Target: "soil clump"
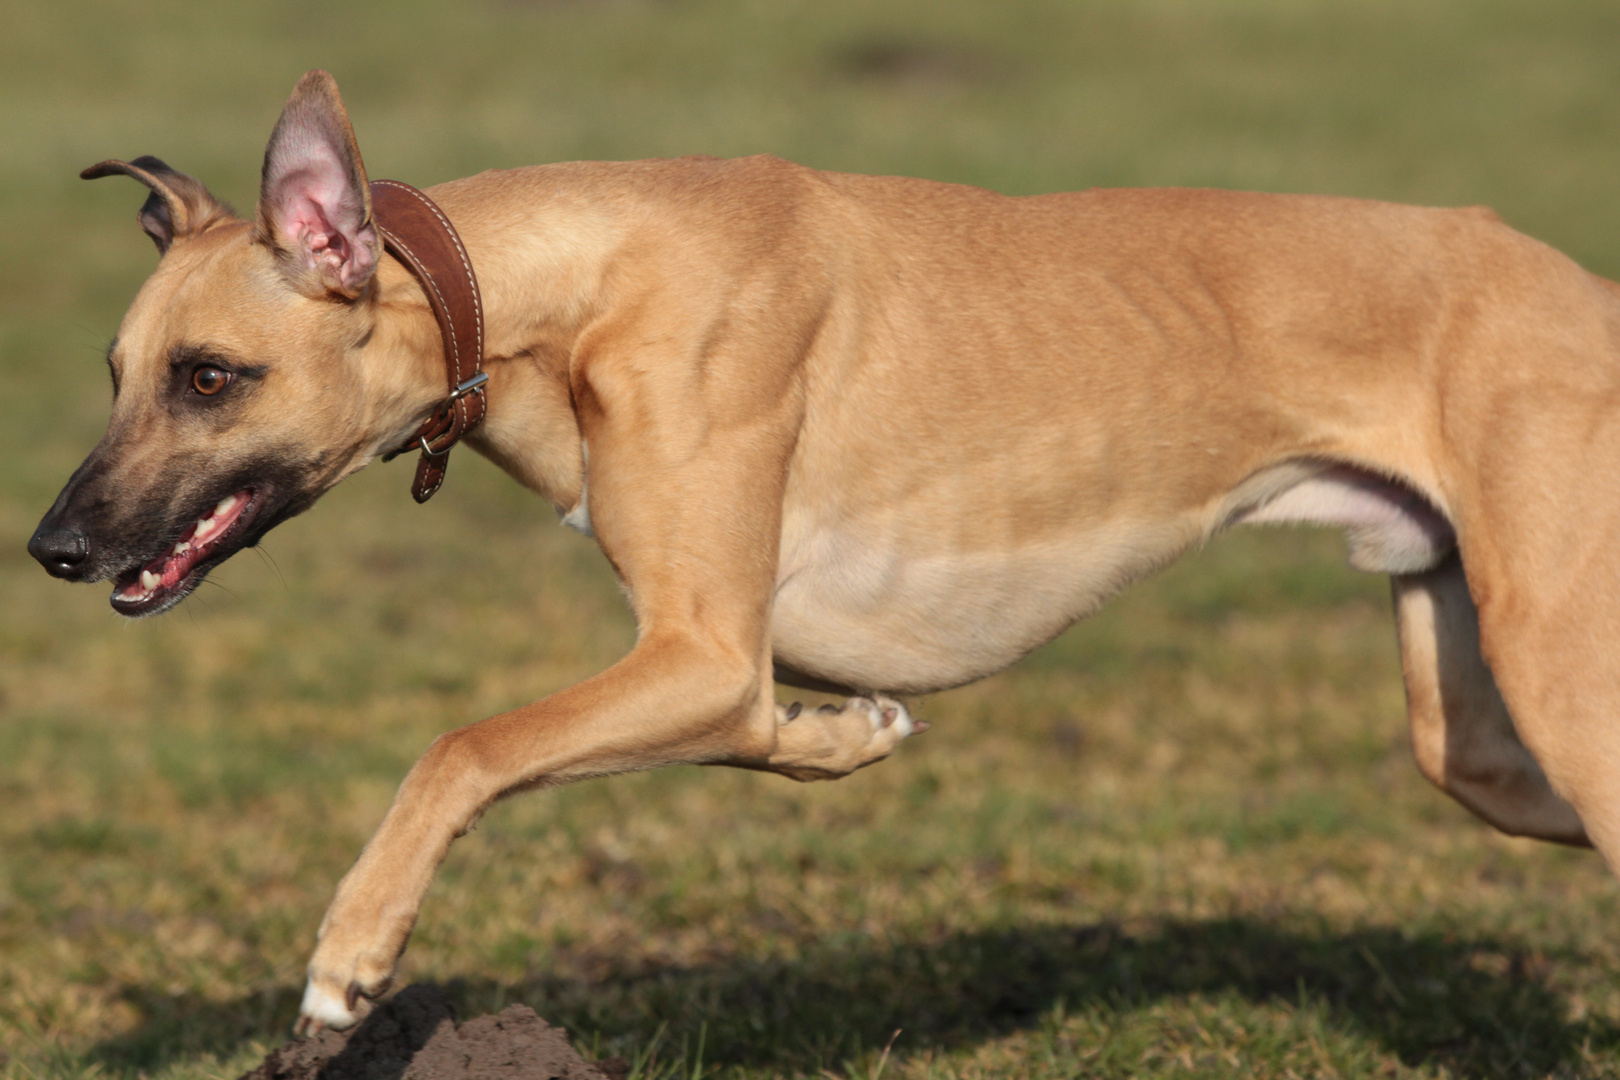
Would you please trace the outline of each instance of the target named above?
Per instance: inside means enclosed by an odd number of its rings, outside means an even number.
[[[498,1013],[456,1024],[453,1007],[443,990],[428,983],[410,986],[378,1007],[358,1025],[346,1032],[327,1031],[310,1039],[288,1041],[240,1080],[624,1080],[629,1064],[619,1057],[589,1063],[573,1049],[562,1030],[549,1025],[525,1005],[515,1004]]]

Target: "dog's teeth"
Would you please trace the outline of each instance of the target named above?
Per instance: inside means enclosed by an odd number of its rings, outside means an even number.
[[[143,570],[140,578],[140,582],[143,590],[149,593],[156,590],[161,583],[161,576],[149,570]]]
[[[177,556],[183,555],[189,552],[191,548],[191,544],[186,541],[180,541],[175,546],[172,553]]]
[[[218,517],[222,516],[229,512],[234,506],[237,498],[234,494],[223,499],[216,505],[213,516]]]

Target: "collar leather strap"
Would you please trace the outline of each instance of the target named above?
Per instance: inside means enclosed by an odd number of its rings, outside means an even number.
[[[385,456],[384,461],[419,447],[422,451],[411,490],[417,503],[424,503],[443,485],[450,448],[485,417],[486,403],[484,384],[489,376],[480,370],[484,347],[482,302],[471,262],[454,228],[439,207],[421,191],[398,181],[378,180],[370,183],[373,222],[389,252],[410,268],[423,287],[439,325],[444,345],[449,394],[408,443]]]

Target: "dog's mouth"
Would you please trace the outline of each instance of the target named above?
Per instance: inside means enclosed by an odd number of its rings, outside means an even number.
[[[220,500],[210,511],[187,527],[166,552],[143,565],[133,567],[116,577],[111,603],[116,612],[131,617],[155,614],[176,604],[192,590],[209,569],[240,548],[249,526],[260,510],[261,501],[255,488],[246,488]]]

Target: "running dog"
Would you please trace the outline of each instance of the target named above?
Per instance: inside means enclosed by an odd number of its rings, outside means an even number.
[[[1500,830],[1620,854],[1620,482],[1605,479],[1620,460],[1620,289],[1479,209],[1425,209],[1369,201],[1194,190],[1103,190],[1020,198],[925,180],[834,174],[758,157],[551,165],[483,174],[430,189],[463,241],[484,299],[477,350],[487,411],[466,441],[594,537],[624,584],[640,630],[635,648],[603,673],[543,700],[442,735],[409,772],[379,829],[337,889],[311,962],[300,1028],[351,1026],[388,985],[431,878],[451,843],[492,802],[517,790],[677,763],[727,764],[809,779],[835,778],[883,758],[919,727],[894,698],[952,687],[1003,669],[1146,573],[1233,524],[1296,521],[1343,526],[1355,567],[1391,575],[1416,759],[1425,776]],[[386,247],[360,154],[333,79],[313,71],[298,84],[269,141],[257,214],[245,221],[154,157],[88,170],[131,174],[152,189],[139,219],[163,255],[124,318],[109,354],[115,392],[109,428],[41,523],[29,549],[58,578],[113,581],[113,608],[136,617],[175,606],[210,569],[376,457],[397,449],[445,406],[445,338],[426,288]],[[817,711],[775,704],[774,681],[859,695]]]

